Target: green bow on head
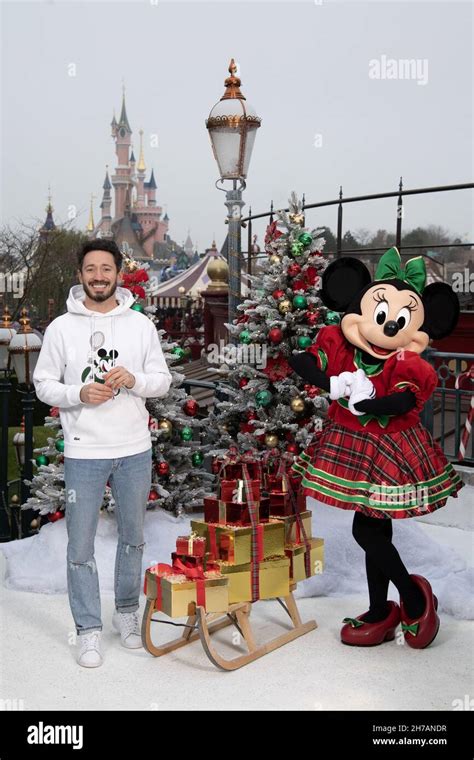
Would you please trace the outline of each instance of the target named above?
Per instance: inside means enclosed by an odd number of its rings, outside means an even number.
[[[409,625],[403,622],[401,624],[401,628],[403,633],[410,633],[414,636],[416,636],[418,632],[419,624],[420,623],[416,623]]]
[[[350,624],[352,628],[356,628],[361,626],[365,623],[364,622],[357,619],[349,618],[344,618],[342,622],[346,624]]]
[[[406,282],[414,287],[419,294],[422,294],[426,284],[426,268],[424,259],[420,256],[408,260],[404,270],[402,267],[402,263],[399,251],[396,247],[392,247],[382,256],[376,269],[374,281],[390,279],[398,279]]]

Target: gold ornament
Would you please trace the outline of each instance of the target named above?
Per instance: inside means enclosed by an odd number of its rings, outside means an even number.
[[[292,311],[292,304],[290,300],[286,299],[285,299],[280,302],[278,306],[278,311],[279,309],[280,313],[285,314],[291,311]]]
[[[290,213],[289,216],[290,221],[295,224],[302,225],[304,222],[304,215],[301,213]]]
[[[270,263],[275,265],[281,263],[281,258],[276,254],[272,254],[269,259]]]
[[[172,436],[171,435],[172,429],[173,427],[171,421],[170,421],[166,419],[163,419],[159,420],[158,425],[159,430],[161,430],[165,432],[166,437]]]
[[[290,405],[292,411],[296,413],[300,413],[304,411],[305,407],[305,403],[303,399],[299,397],[296,397],[291,400]]]
[[[265,435],[265,443],[267,447],[271,448],[275,448],[278,446],[279,440],[278,436],[275,434],[271,433]]]

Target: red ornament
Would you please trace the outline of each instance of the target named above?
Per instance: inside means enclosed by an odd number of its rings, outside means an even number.
[[[285,437],[287,441],[293,441],[293,433],[290,431],[286,431],[285,433]]]
[[[149,501],[156,501],[159,497],[159,495],[155,489],[151,489],[153,490],[150,490],[148,498]]]
[[[270,330],[268,334],[269,339],[272,343],[277,344],[281,342],[283,338],[283,332],[280,328],[276,327]]]
[[[321,391],[320,390],[317,386],[312,385],[308,384],[304,384],[304,389],[306,394],[309,398],[313,398],[319,395]]]
[[[168,475],[170,471],[170,467],[168,462],[164,461],[161,461],[155,464],[155,472],[160,476],[164,476]]]
[[[239,387],[242,388],[243,388],[248,384],[249,380],[248,378],[244,377],[239,379]]]
[[[318,270],[314,267],[309,265],[305,271],[305,280],[308,284],[309,285],[315,285],[316,281],[318,277]]]
[[[197,402],[193,399],[188,399],[183,406],[183,411],[189,416],[193,417],[197,414],[199,410],[199,406]]]
[[[292,263],[288,268],[287,273],[289,277],[295,277],[299,275],[301,271],[301,266],[296,263]]]
[[[59,407],[51,407],[50,410],[50,416],[53,417],[57,418],[59,415]]]
[[[286,447],[286,451],[293,454],[298,454],[299,452],[299,448],[297,444],[295,443],[289,443]]]
[[[237,323],[239,324],[241,323],[245,323],[249,321],[249,315],[243,315],[237,319]]]
[[[245,433],[252,433],[254,429],[254,426],[249,423],[240,423],[240,432]]]
[[[292,370],[283,354],[279,353],[276,357],[270,357],[267,361],[266,367],[262,370],[267,376],[272,383],[286,378],[291,374]]]
[[[292,285],[293,292],[294,291],[305,291],[308,289],[308,285],[304,282],[301,280],[296,280]]]
[[[259,418],[255,410],[249,410],[246,415],[248,420],[251,420]]]
[[[57,511],[48,515],[48,520],[51,522],[55,522],[65,517],[65,513],[61,510],[57,510]]]
[[[272,295],[275,300],[278,300],[285,297],[285,293],[283,290],[279,289],[278,289],[274,291],[273,291]]]
[[[211,470],[213,474],[218,474],[220,470],[221,466],[221,461],[220,463],[219,459],[216,458],[212,461],[211,466]]]
[[[311,326],[315,326],[319,323],[320,316],[318,311],[314,312],[306,312],[306,319],[307,323]]]

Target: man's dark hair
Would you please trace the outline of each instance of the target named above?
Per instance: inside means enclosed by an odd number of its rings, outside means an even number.
[[[112,240],[107,240],[99,238],[99,239],[90,240],[82,245],[82,246],[78,253],[78,264],[79,270],[82,270],[83,260],[87,253],[95,250],[109,252],[113,257],[116,265],[117,271],[120,271],[122,264],[122,255],[116,243]]]

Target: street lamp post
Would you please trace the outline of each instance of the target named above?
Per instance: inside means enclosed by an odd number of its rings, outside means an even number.
[[[1,438],[0,473],[0,543],[10,540],[11,532],[8,515],[8,468],[9,396],[11,388],[10,377],[11,373],[10,368],[8,348],[10,341],[17,331],[12,327],[9,309],[5,306],[0,325],[0,402],[2,426]]]
[[[25,426],[24,460],[21,476],[21,491],[20,495],[21,503],[24,504],[30,495],[30,490],[25,481],[33,478],[33,419],[35,396],[33,382],[33,374],[42,344],[41,338],[32,330],[26,308],[21,311],[20,323],[21,327],[11,340],[8,349],[11,361],[15,370],[19,386],[25,386],[25,391],[20,391],[22,395],[21,403],[22,403]],[[33,510],[22,511],[21,530],[22,536],[28,535]]]
[[[237,68],[234,59],[230,59],[229,70],[230,76],[225,79],[225,93],[212,109],[206,123],[220,176],[215,186],[227,180],[232,180],[232,189],[217,188],[226,192],[226,197],[228,232],[229,300],[229,323],[233,321],[237,315],[237,307],[241,300],[241,220],[243,203],[242,192],[246,186],[246,180],[257,129],[261,126],[261,120],[252,107],[248,105],[240,89],[241,81],[236,74]]]

